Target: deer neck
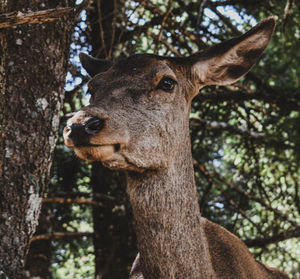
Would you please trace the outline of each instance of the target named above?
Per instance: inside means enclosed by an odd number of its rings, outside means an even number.
[[[174,157],[168,168],[158,171],[145,172],[141,174],[133,173],[127,173],[127,190],[133,210],[139,252],[144,278],[162,278],[166,279],[177,278],[214,278],[210,271],[211,264],[204,233],[201,224],[202,220],[200,214],[196,189],[194,179],[194,175],[189,140],[182,145],[181,153]]]

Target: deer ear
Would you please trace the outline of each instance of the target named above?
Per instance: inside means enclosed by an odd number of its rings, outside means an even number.
[[[248,72],[257,61],[268,44],[270,40],[276,24],[275,19],[272,17],[262,21],[248,32],[239,37],[221,43],[201,52],[195,54],[189,57],[192,61],[189,61],[193,64],[192,69],[201,85],[227,85],[235,82]]]
[[[91,77],[92,77],[101,72],[107,71],[113,64],[113,62],[108,60],[102,59],[98,59],[88,55],[84,53],[80,53],[79,55],[81,63],[83,67]]]

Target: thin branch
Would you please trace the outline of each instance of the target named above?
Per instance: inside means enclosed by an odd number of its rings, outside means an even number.
[[[249,247],[264,247],[269,244],[276,243],[280,242],[281,241],[296,237],[299,238],[300,236],[300,227],[298,226],[297,228],[280,233],[279,234],[268,237],[261,238],[249,239],[244,240],[244,243]]]
[[[135,2],[138,2],[141,6],[142,4],[144,8],[148,10],[153,14],[157,14],[162,15],[162,11],[156,6],[151,4],[151,2],[150,1],[142,0],[135,0]]]
[[[207,0],[203,0],[203,2],[202,0],[199,6],[198,14],[196,24],[196,33],[199,33],[199,30],[200,24],[202,20],[204,12],[204,8],[207,2]]]
[[[67,14],[71,13],[75,9],[68,7],[64,8],[50,9],[40,11],[32,12],[28,12],[24,13],[20,11],[11,13],[1,14],[0,17],[0,29],[9,28],[9,27],[13,27],[24,24],[36,24],[44,22],[51,22],[56,20]]]
[[[297,222],[290,220],[289,216],[278,210],[265,203],[264,201],[252,195],[247,192],[236,186],[232,183],[223,178],[222,176],[215,172],[211,172],[207,170],[207,169],[204,165],[200,164],[195,160],[194,159],[194,164],[207,178],[208,176],[212,179],[210,181],[215,184],[216,184],[215,178],[221,182],[231,189],[234,190],[240,194],[241,194],[250,200],[254,201],[260,204],[268,210],[272,212],[277,216],[283,220],[290,223],[290,224],[295,227],[299,227],[298,226]]]
[[[285,220],[291,223],[296,228],[268,237],[258,238],[252,239],[248,239],[244,240],[244,243],[249,247],[265,247],[266,245],[274,243],[296,237],[300,237],[300,226],[299,226],[294,222],[290,220],[286,216],[282,214],[277,210],[276,210],[265,204],[262,205],[266,206],[270,211],[270,209],[277,215],[281,217]],[[203,174],[210,183],[214,183],[217,187],[220,190],[230,204],[236,208],[239,212],[241,214],[257,228],[260,233],[262,233],[259,226],[253,222],[252,221],[246,214],[244,211],[240,210],[238,206],[231,199],[225,195],[224,195],[225,193],[220,186],[217,185],[211,175],[203,165],[199,164],[195,161],[194,163]],[[258,199],[252,197],[247,193],[246,193],[248,198],[258,201]],[[244,194],[244,191],[240,190],[239,191],[239,192]]]
[[[200,51],[207,48],[207,45],[202,41],[201,36],[198,35],[193,33],[193,32],[186,30],[183,28],[182,27],[178,22],[172,21],[171,24],[180,31],[183,35],[187,37],[196,44]]]
[[[262,200],[250,194],[229,182],[227,181],[219,175],[217,174],[217,179],[224,183],[230,188],[238,192],[243,195],[249,199],[254,201],[260,204],[266,208],[266,209],[271,211],[277,216],[283,220],[290,223],[292,225],[296,227],[299,225],[294,221],[289,218],[289,216],[267,204]]]
[[[161,27],[158,35],[158,43],[161,39],[163,30],[167,19],[170,13],[172,8],[173,0],[169,0],[168,3],[168,8],[163,18],[161,23]],[[158,53],[158,49],[159,45],[157,43],[156,48],[154,52],[156,54]]]
[[[203,49],[207,48],[206,44],[202,41],[200,36],[194,33],[189,31],[182,27],[182,25],[174,20],[169,16],[167,17],[155,6],[150,5],[149,2],[142,0],[135,0],[138,2],[151,12],[153,14],[157,14],[160,16],[155,17],[149,22],[151,27],[152,26],[158,24],[159,24],[165,20],[168,23],[169,27],[173,27],[173,30],[178,29],[183,35],[187,37],[196,44],[199,48],[199,49]],[[179,15],[183,14],[181,8],[176,8],[170,11],[171,16],[172,15]],[[188,11],[190,5],[194,6],[195,3],[190,3],[189,5],[184,7],[184,11]],[[194,11],[194,8],[190,9]],[[167,31],[171,32],[173,31],[169,30]]]
[[[241,32],[240,32],[234,24],[233,25],[231,19],[229,19],[229,18],[225,16],[217,10],[216,6],[211,6],[210,9],[225,23],[232,31],[235,36],[239,36],[243,33]]]
[[[75,204],[86,205],[90,205],[96,207],[104,207],[104,206],[101,202],[97,202],[92,200],[84,199],[63,198],[60,197],[54,197],[50,198],[45,198],[41,201],[44,203],[52,203],[69,204]]]
[[[101,0],[98,0],[97,2],[98,16],[99,32],[100,39],[102,44],[102,49],[103,47],[105,57],[107,57],[107,53],[106,46],[104,38],[104,34],[102,22],[102,18],[101,5]]]
[[[164,44],[167,48],[169,50],[173,53],[178,57],[179,57],[183,56],[171,45],[166,41],[161,38],[159,38],[159,36],[154,34],[149,31],[148,33],[147,31],[147,35],[151,36],[153,39]]]
[[[30,243],[35,241],[44,240],[48,240],[65,238],[69,238],[88,237],[101,237],[97,234],[88,232],[54,232],[56,233],[51,233],[33,236],[30,240]]]
[[[294,2],[294,0],[287,0],[286,5],[284,11],[283,19],[283,23],[282,28],[284,34],[285,31],[285,27],[286,29],[287,22],[289,18],[292,13],[292,9]]]
[[[216,183],[216,182],[203,165],[199,164],[195,159],[194,161],[194,166],[198,168],[198,169],[204,176],[207,180],[209,182],[214,184],[217,189],[221,192],[221,195],[223,195],[229,204],[233,207],[246,219],[256,228],[259,233],[263,235],[263,233],[259,225],[252,221],[250,217],[247,216],[246,212],[239,207],[236,203],[236,202],[231,199],[218,183]]]
[[[246,93],[242,91],[236,91],[232,92],[232,91],[213,93],[207,94],[201,94],[201,93],[196,96],[195,101],[201,102],[208,101],[214,102],[231,101],[244,101],[256,99],[257,100],[262,100],[274,105],[275,105],[279,108],[287,108],[291,110],[300,111],[300,102],[293,98],[289,98],[280,93],[275,91],[275,88],[271,89],[271,88],[264,92],[258,91],[254,93]],[[292,95],[297,95],[300,93],[295,93]],[[246,76],[249,77],[250,73]]]
[[[103,194],[97,193],[92,193],[74,192],[56,192],[54,193],[48,193],[48,196],[51,197],[65,197],[69,198],[76,197],[83,197],[97,199],[110,201],[114,201],[116,200],[114,197]]]
[[[234,126],[224,122],[212,121],[209,120],[192,118],[191,120],[190,118],[190,125],[193,126],[202,126],[208,129],[215,130],[223,131],[227,131],[233,134],[239,135],[245,138],[254,140],[257,142],[278,148],[290,149],[294,148],[292,146],[281,141],[274,139],[276,138],[269,137],[265,134],[252,131],[239,127]]]
[[[112,31],[111,41],[110,48],[108,53],[108,57],[106,58],[111,58],[112,53],[115,39],[116,29],[116,21],[117,17],[116,19],[117,9],[117,1],[115,0],[113,0],[114,5],[113,14]]]
[[[218,102],[234,100],[237,101],[242,101],[254,99],[264,99],[265,96],[260,92],[250,93],[246,93],[242,91],[238,90],[239,91],[231,91],[214,93],[206,94],[200,94],[196,96],[195,101],[203,102],[205,101],[209,101]]]
[[[265,135],[261,133],[250,131],[246,129],[239,127],[239,128],[224,122],[212,121],[209,120],[192,118],[191,120],[190,118],[190,125],[193,126],[204,126],[209,129],[220,130],[225,130],[231,132],[235,134],[238,134],[246,138],[252,138],[256,140],[263,140],[265,139]]]

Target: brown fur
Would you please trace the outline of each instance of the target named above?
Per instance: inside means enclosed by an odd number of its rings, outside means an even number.
[[[133,210],[139,253],[130,275],[130,279],[174,279],[243,278],[247,279],[288,278],[285,274],[256,262],[243,242],[223,228],[201,217],[199,209],[194,177],[189,134],[189,113],[191,100],[203,86],[210,84],[230,84],[248,72],[269,42],[275,23],[273,18],[264,21],[242,36],[228,41],[186,58],[168,58],[146,54],[134,55],[109,67],[107,62],[101,70],[100,62],[93,67],[95,61],[86,55],[80,55],[83,65],[93,77],[88,86],[92,92],[91,104],[77,113],[69,122],[64,134],[66,145],[73,148],[78,156],[87,160],[100,160],[106,167],[125,170],[127,174],[127,190]],[[73,124],[85,126],[88,120],[96,117],[104,123],[95,135],[82,134],[88,144],[86,146],[78,145],[70,137]],[[165,77],[174,79],[174,88],[168,91],[159,86]]]

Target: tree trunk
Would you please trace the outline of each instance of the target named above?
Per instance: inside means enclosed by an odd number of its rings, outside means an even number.
[[[52,253],[51,240],[45,239],[47,240],[40,240],[31,242],[29,251],[26,260],[25,270],[27,278],[44,279],[52,279],[52,272],[51,268],[52,262]],[[44,204],[41,211],[39,218],[39,223],[36,230],[36,234],[47,234],[51,230],[52,226],[50,218],[51,214],[48,206]]]
[[[23,266],[30,240],[36,228],[41,205],[41,200],[48,184],[53,152],[56,142],[59,123],[59,114],[63,103],[64,91],[64,84],[67,67],[72,20],[72,16],[64,16],[49,23],[19,25],[15,28],[0,29],[0,121],[1,125],[0,134],[0,228],[0,270],[1,278],[24,278]],[[31,1],[27,0],[9,1],[0,0],[0,13],[16,12],[18,16],[30,11],[36,11],[68,6],[68,1],[39,0]]]

